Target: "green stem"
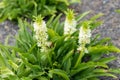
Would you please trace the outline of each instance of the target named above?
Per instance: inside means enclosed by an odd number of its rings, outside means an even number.
[[[80,63],[81,63],[82,58],[84,55],[84,51],[81,51],[78,58],[74,67],[75,69],[79,64]]]

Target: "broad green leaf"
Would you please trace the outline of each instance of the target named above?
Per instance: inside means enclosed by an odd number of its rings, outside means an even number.
[[[67,60],[73,55],[73,51],[75,50],[71,50],[70,52],[65,55],[62,61],[62,64]]]
[[[18,77],[21,77],[25,74],[23,74],[25,71],[25,64],[23,62],[18,66],[17,73]]]
[[[50,18],[47,22],[46,24],[48,28],[52,27],[50,26],[55,17],[55,15],[54,15],[51,17]]]
[[[55,30],[50,29],[48,29],[48,34],[50,39],[54,38],[55,37],[59,35],[54,31]]]
[[[59,20],[62,15],[63,14],[59,14],[54,20],[52,23],[52,28],[55,32],[58,26],[59,28],[59,23],[60,25]]]
[[[113,57],[102,58],[99,60],[97,61],[104,63],[108,63],[114,60],[116,60],[116,57],[112,56]]]
[[[120,49],[114,46],[106,46],[102,45],[104,46],[100,45],[96,45],[98,46],[88,47],[89,54],[91,55],[91,60],[96,61],[100,59],[103,54],[107,54],[111,52],[115,52],[119,53],[120,51]]]
[[[108,52],[108,51],[113,52],[118,52],[119,54],[120,50],[120,49],[114,46],[106,46],[98,45],[96,46],[87,48],[89,49],[87,50],[91,53],[89,54],[96,54]]]
[[[39,77],[41,78],[43,74],[44,75],[47,73],[45,72],[36,72],[36,74],[31,74],[28,76],[32,79]]]
[[[3,48],[12,49],[19,52],[24,52],[22,50],[14,46],[4,46],[0,44],[0,48]]]
[[[120,74],[120,68],[110,68],[108,71],[108,72],[113,73]]]
[[[109,73],[100,73],[96,74],[91,74],[87,76],[84,78],[79,79],[79,80],[84,79],[82,80],[89,78],[94,77],[107,76],[112,77],[117,79],[118,78],[114,75]]]
[[[18,67],[18,65],[17,64],[10,60],[8,60],[9,65],[16,71],[17,71]]]
[[[101,67],[108,68],[108,66],[106,64],[98,62],[88,62],[86,63],[82,63],[77,66],[77,68],[71,70],[71,74],[72,76],[78,73],[83,70],[90,68],[92,68],[93,66],[93,68],[97,67]]]
[[[35,54],[25,53],[21,53],[22,56],[24,56],[24,58],[27,58],[29,62],[30,61],[31,63],[35,63],[37,60],[35,56],[33,55]]]
[[[60,76],[66,80],[70,80],[66,72],[60,69],[55,69],[48,71],[53,74],[55,74],[59,76]]]
[[[109,71],[106,69],[94,69],[93,72],[96,73],[105,73]]]
[[[109,38],[104,38],[100,40],[96,40],[94,44],[95,45],[102,45],[103,43],[103,45],[110,42],[111,39]]]

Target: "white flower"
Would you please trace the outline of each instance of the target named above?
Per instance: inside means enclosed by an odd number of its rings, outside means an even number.
[[[82,50],[86,52],[87,54],[88,52],[86,47],[85,49],[85,45],[90,43],[91,31],[92,30],[88,27],[81,26],[79,32],[79,41],[78,42],[80,46],[79,46],[78,50]]]
[[[79,51],[85,51],[83,52],[88,53],[88,51],[86,47],[85,48],[85,44],[84,46],[80,46],[76,49]]]
[[[82,26],[81,28],[80,26],[79,35],[79,42],[77,43],[82,44],[89,44],[90,42],[91,33],[91,29],[90,28],[86,28]]]
[[[64,27],[64,34],[71,34],[75,32],[76,31],[76,27],[77,23],[74,17],[74,14],[72,10],[68,10],[68,12],[66,12],[66,17]]]
[[[46,50],[48,45],[47,38],[48,40],[47,29],[45,21],[41,20],[40,19],[40,23],[39,21],[34,22],[33,27],[34,27],[35,35],[34,37],[36,38],[38,47],[41,47],[41,52],[47,51]]]
[[[64,34],[71,34],[75,32],[76,30],[76,21],[74,19],[70,20],[66,19],[65,22],[64,30]]]

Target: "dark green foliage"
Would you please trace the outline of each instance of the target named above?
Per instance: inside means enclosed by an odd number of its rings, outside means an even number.
[[[70,0],[72,1],[66,0],[8,0],[10,1],[6,0],[1,0],[0,3],[0,22],[6,20],[6,19],[13,20],[17,20],[18,17],[23,17],[31,19],[34,17],[32,16],[36,16],[40,14],[43,16],[50,16],[58,12],[58,11],[63,12],[64,12],[71,3],[76,2],[80,2],[80,0]]]

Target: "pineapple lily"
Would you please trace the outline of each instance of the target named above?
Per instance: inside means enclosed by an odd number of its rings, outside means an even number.
[[[36,17],[35,21],[33,25],[35,34],[35,39],[36,37],[38,47],[42,48],[41,49],[41,52],[45,52],[47,50],[48,44],[47,39],[48,41],[47,29],[46,24],[42,17],[41,18],[41,14],[40,16]]]
[[[64,27],[64,34],[71,34],[75,32],[76,30],[77,20],[76,22],[73,10],[71,10],[69,9],[66,13],[66,17]]]
[[[52,80],[99,80],[100,75],[101,76],[109,76],[114,78],[118,78],[112,73],[116,73],[120,74],[120,69],[108,68],[110,67],[106,64],[109,62],[116,59],[113,55],[113,57],[102,57],[104,53],[105,54],[111,52],[119,52],[120,54],[120,49],[108,43],[108,39],[99,39],[97,35],[94,39],[94,37],[91,37],[91,30],[97,26],[95,25],[99,26],[98,25],[95,18],[94,20],[93,18],[88,21],[83,21],[86,23],[78,23],[76,22],[80,22],[81,17],[85,16],[87,14],[85,13],[82,14],[76,18],[67,14],[66,20],[65,21],[65,25],[59,21],[60,15],[55,18],[56,17],[51,17],[50,20],[45,22],[41,16],[36,17],[36,18],[33,24],[30,24],[25,21],[24,22],[20,19],[18,20],[20,29],[15,39],[16,39],[16,44],[15,46],[11,46],[5,45],[0,44],[0,80]],[[49,47],[48,41],[52,41],[52,45]],[[79,28],[81,29],[77,30],[76,31],[76,27]],[[84,54],[87,52],[84,50],[87,50],[88,54]],[[29,31],[27,27],[31,28],[30,29]],[[71,11],[69,14],[73,14]],[[66,34],[71,36],[66,36]],[[62,32],[62,31],[66,31],[67,32]],[[67,25],[66,27],[66,23],[67,21]]]
[[[86,52],[87,54],[88,52],[88,51],[86,47],[85,48],[86,44],[90,44],[91,32],[91,30],[89,24],[87,25],[85,25],[85,23],[80,27],[79,32],[79,39],[78,44],[79,42],[79,46],[78,50],[81,50]]]

